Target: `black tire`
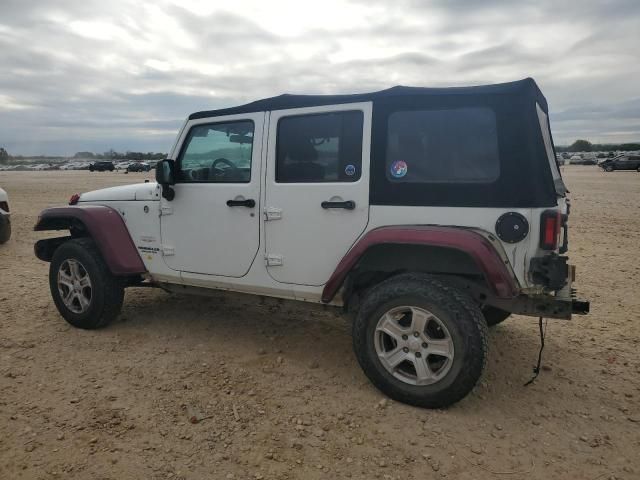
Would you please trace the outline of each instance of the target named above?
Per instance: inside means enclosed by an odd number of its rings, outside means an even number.
[[[489,327],[494,326],[502,322],[508,318],[512,313],[498,308],[489,306],[482,307],[482,312],[487,324]]]
[[[94,170],[94,167],[89,167],[89,171],[92,172],[94,172],[95,168]]]
[[[485,367],[488,348],[488,335],[486,322],[478,306],[464,293],[426,274],[410,273],[392,277],[371,288],[364,298],[353,325],[353,344],[356,356],[364,372],[374,385],[389,397],[401,402],[425,408],[439,408],[451,405],[462,399],[474,388]],[[434,383],[426,385],[414,385],[398,379],[383,366],[376,352],[375,339],[377,324],[384,314],[394,308],[405,305],[425,309],[437,316],[447,329],[454,346],[455,352],[452,362],[446,374]]]
[[[611,166],[609,165],[604,168],[604,170],[607,172],[611,172],[615,169]]]
[[[92,239],[88,238],[78,238],[66,242],[55,250],[50,266],[49,279],[51,293],[56,307],[65,320],[75,327],[86,329],[97,329],[105,326],[117,317],[122,307],[124,296],[124,287],[120,279],[112,275]],[[79,314],[73,311],[65,305],[58,287],[58,272],[62,264],[69,259],[78,261],[89,276],[91,283],[91,297],[87,310]]]
[[[11,235],[11,224],[9,219],[2,216],[0,219],[0,244],[4,244],[10,239]]]

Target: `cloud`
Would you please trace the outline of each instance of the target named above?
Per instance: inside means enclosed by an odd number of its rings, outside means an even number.
[[[135,149],[168,151],[184,118],[193,111],[230,106],[281,93],[345,93],[375,90],[395,85],[451,86],[508,81],[533,75],[549,100],[555,142],[564,144],[582,136],[594,141],[640,140],[640,118],[637,81],[640,76],[637,47],[640,43],[640,2],[629,0],[571,2],[564,0],[530,2],[453,0],[397,0],[393,2],[324,0],[312,9],[308,3],[290,0],[248,1],[221,4],[203,0],[111,0],[52,0],[45,3],[3,0],[0,9],[0,142],[13,154],[71,154],[79,150]]]

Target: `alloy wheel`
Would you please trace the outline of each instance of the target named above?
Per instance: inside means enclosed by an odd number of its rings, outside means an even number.
[[[66,259],[61,264],[58,271],[57,280],[58,291],[63,302],[68,309],[74,313],[81,314],[87,311],[91,303],[92,295],[92,284],[88,272],[81,262],[75,259]]]
[[[424,309],[412,306],[399,306],[388,311],[380,318],[376,326],[374,334],[375,349],[379,360],[385,369],[396,378],[408,384],[421,386],[435,383],[442,379],[450,371],[454,357],[454,345],[450,334],[444,323],[434,314]]]

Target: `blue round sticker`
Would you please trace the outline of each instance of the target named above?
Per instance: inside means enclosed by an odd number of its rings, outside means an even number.
[[[405,161],[400,160],[392,163],[390,171],[392,176],[395,178],[401,178],[405,176],[407,172],[408,168],[408,167]]]
[[[347,176],[351,176],[355,175],[356,171],[355,165],[349,164],[345,166],[345,173]]]

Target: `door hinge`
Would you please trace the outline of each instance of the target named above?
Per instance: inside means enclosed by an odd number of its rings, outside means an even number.
[[[162,205],[160,211],[161,216],[171,215],[173,213],[173,209],[171,205]]]
[[[171,246],[164,246],[163,244],[162,249],[162,254],[165,256],[170,256],[175,255],[175,248]]]
[[[274,254],[267,254],[265,257],[265,262],[267,266],[279,266],[283,265],[283,257],[282,255]]]
[[[278,220],[282,218],[282,209],[274,207],[267,207],[264,209],[265,221],[267,221]]]

